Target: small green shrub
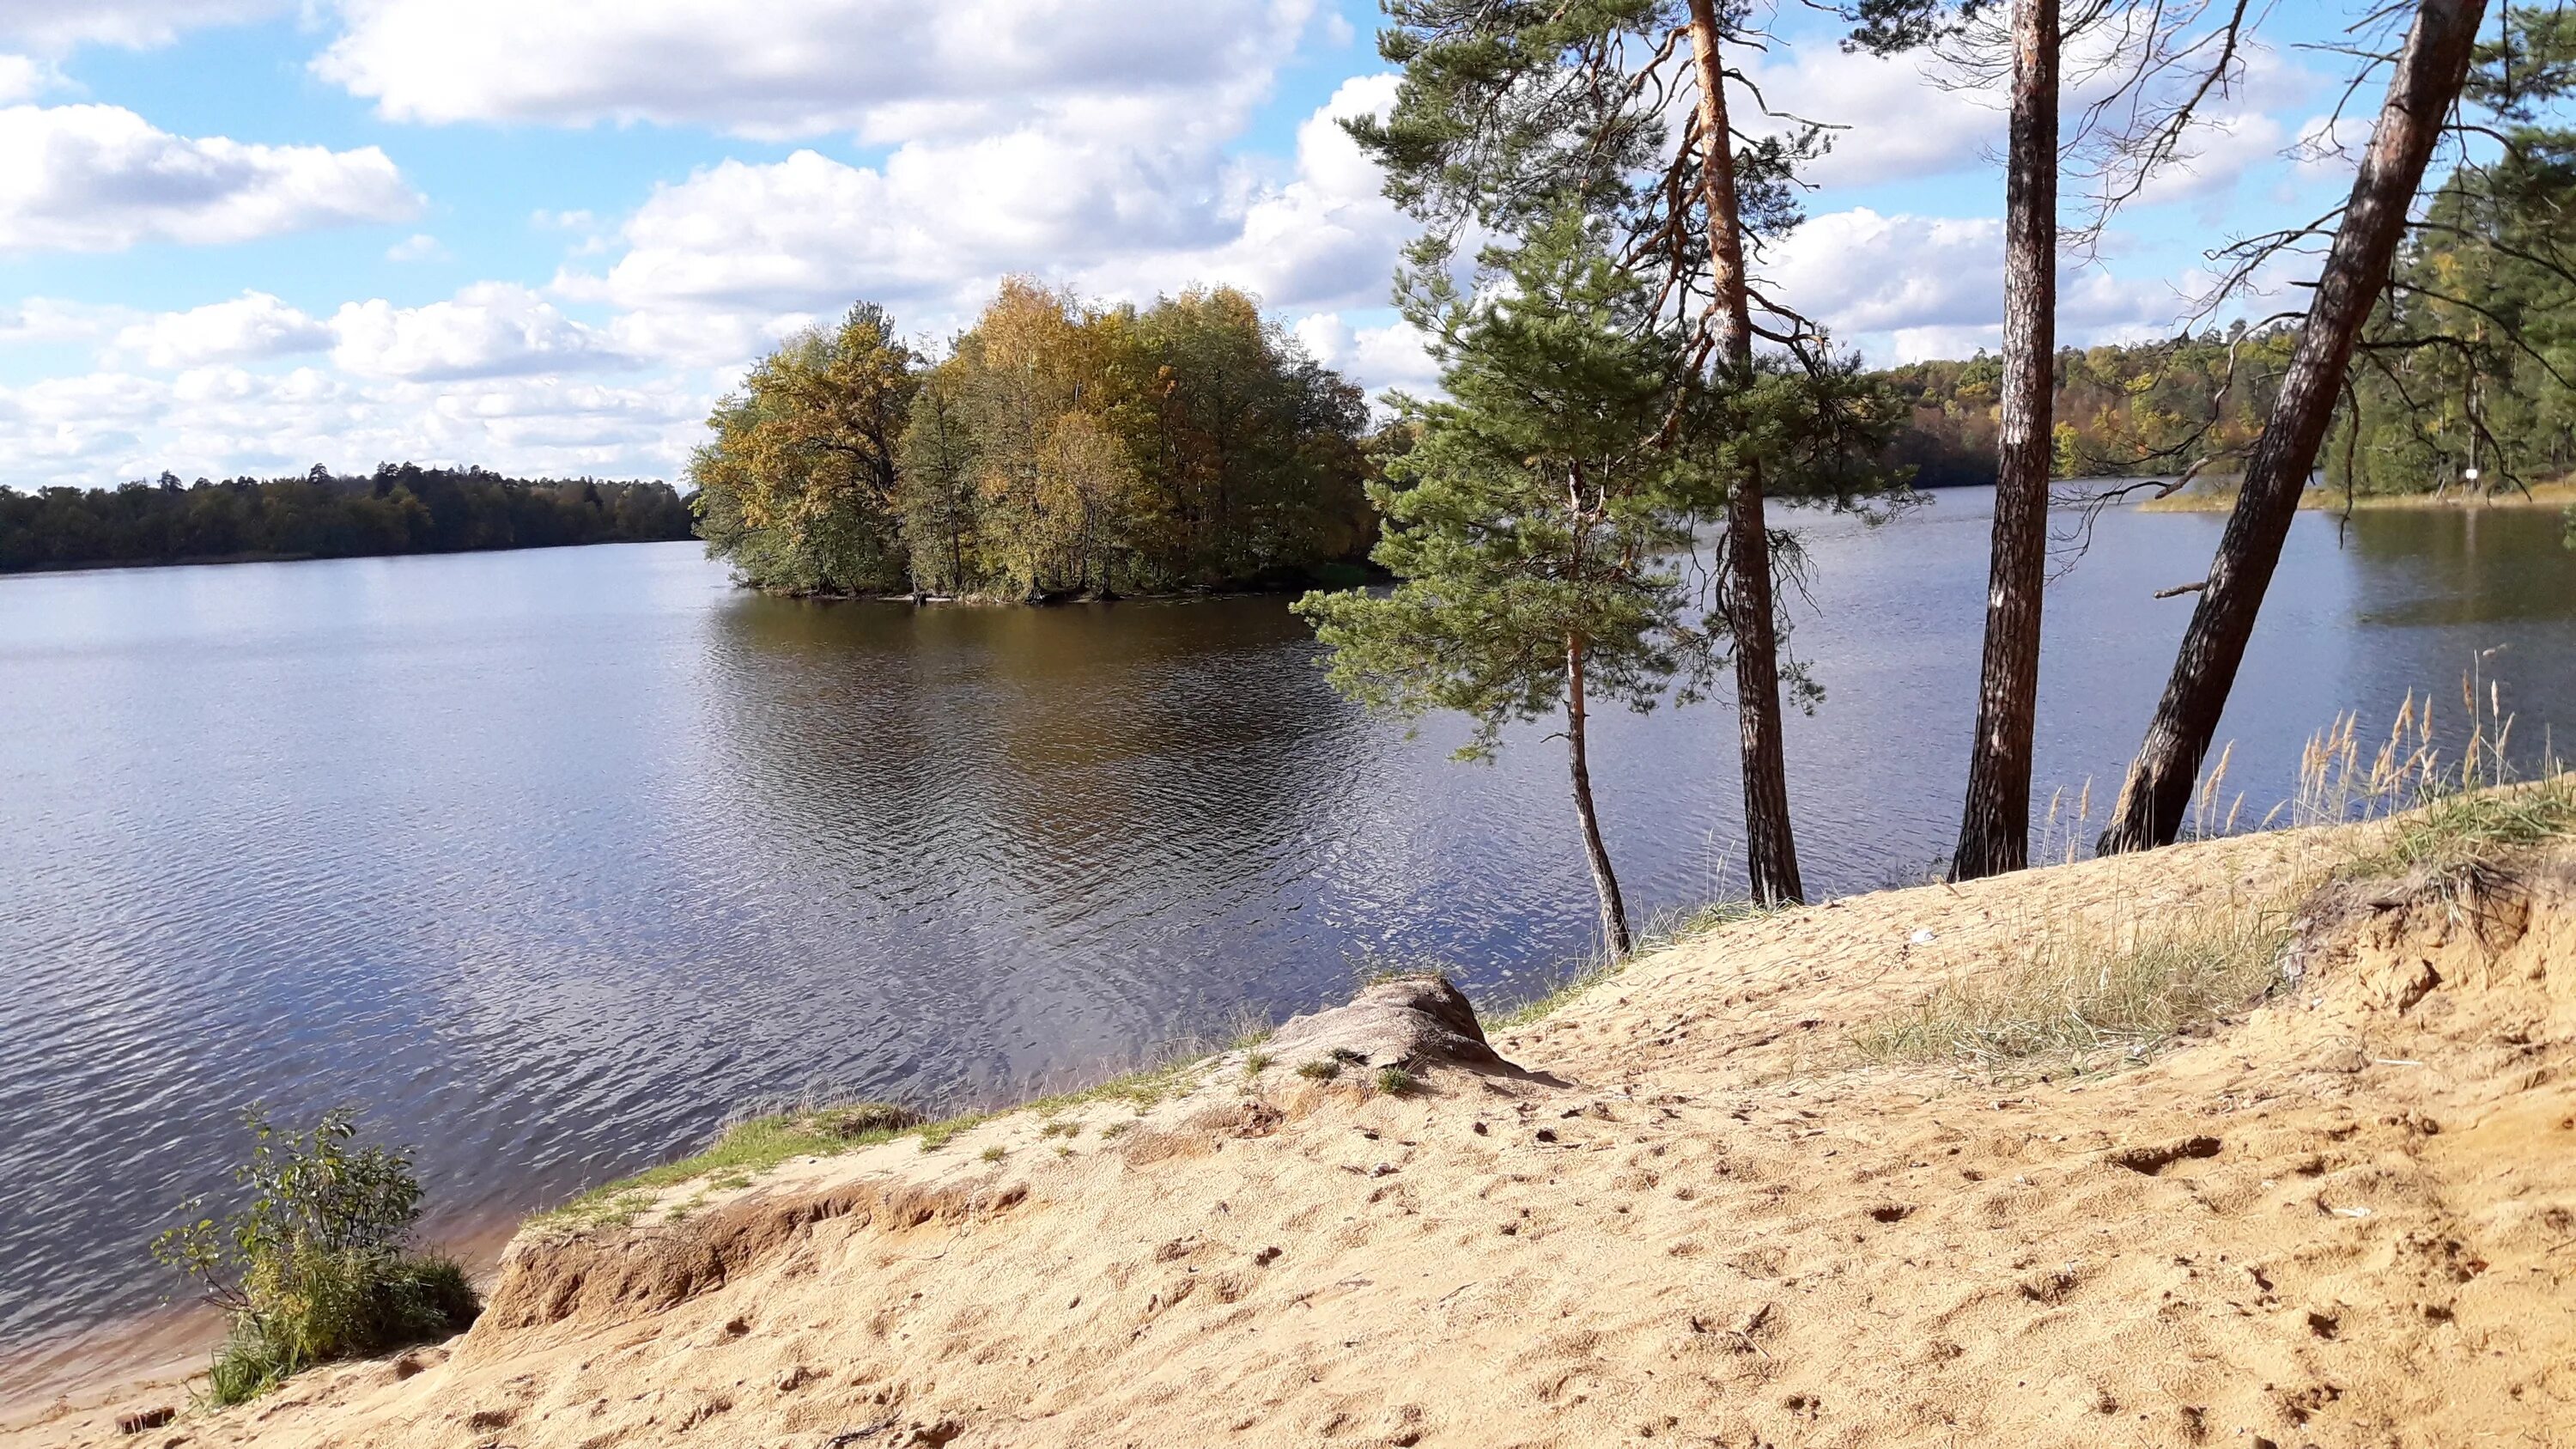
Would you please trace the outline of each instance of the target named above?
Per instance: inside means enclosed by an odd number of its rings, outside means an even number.
[[[350,1109],[332,1109],[304,1134],[280,1131],[256,1107],[245,1115],[253,1140],[251,1156],[231,1173],[248,1201],[220,1221],[210,1216],[163,1233],[152,1246],[155,1258],[201,1284],[207,1300],[228,1315],[229,1329],[211,1370],[209,1395],[217,1405],[243,1402],[306,1367],[332,1360],[373,1355],[463,1331],[481,1307],[460,1266],[440,1255],[410,1251],[407,1238],[419,1215],[421,1189],[405,1152],[377,1146],[353,1149],[356,1122]],[[189,1201],[184,1211],[201,1211],[202,1198]]]
[[[1390,1065],[1379,1069],[1374,1075],[1373,1084],[1378,1092],[1388,1095],[1402,1095],[1416,1088],[1419,1082],[1411,1073],[1400,1067]]]
[[[1336,1057],[1324,1057],[1302,1063],[1296,1069],[1298,1075],[1313,1080],[1330,1080],[1338,1077],[1343,1064]]]
[[[1242,1067],[1246,1076],[1257,1076],[1266,1071],[1273,1063],[1274,1059],[1270,1053],[1256,1049],[1247,1053]]]

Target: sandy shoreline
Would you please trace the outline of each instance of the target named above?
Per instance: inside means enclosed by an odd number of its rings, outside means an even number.
[[[1329,1077],[1238,1050],[1209,1060],[1153,1100],[1107,1097],[984,1120],[929,1149],[913,1137],[735,1178],[678,1183],[614,1217],[524,1234],[508,1249],[484,1321],[448,1346],[312,1372],[243,1409],[188,1414],[147,1442],[361,1449],[663,1445],[1095,1445],[2110,1444],[2439,1445],[2576,1443],[2576,853],[2537,860],[2473,899],[2318,888],[2352,838],[2305,831],[2218,841],[1973,883],[1880,893],[1736,923],[1631,966],[1491,1045],[1522,1071],[1440,1066],[1398,1089],[1373,1087],[1369,1059]],[[2049,1081],[1857,1061],[1854,1035],[1947,984],[1986,979],[2044,930],[2139,931],[2304,901],[2283,991],[2147,1066]],[[106,1404],[0,1427],[7,1445],[124,1444]]]

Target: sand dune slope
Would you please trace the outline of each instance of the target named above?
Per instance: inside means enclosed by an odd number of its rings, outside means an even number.
[[[1614,1445],[2576,1445],[2576,866],[2547,859],[2468,905],[2348,892],[2312,906],[2295,985],[2208,1038],[2141,1068],[2082,1081],[2001,1085],[1951,1070],[1863,1068],[1848,1049],[1854,1029],[1996,959],[2041,922],[2245,909],[2314,884],[2317,840],[2292,834],[2231,841],[1963,886],[1888,893],[1743,923],[1639,964],[1494,1047],[1550,1080],[1440,1070],[1400,1097],[1219,1057],[1188,1091],[1138,1114],[1122,1103],[997,1119],[929,1153],[910,1141],[790,1166],[730,1191],[678,1190],[630,1226],[515,1244],[483,1324],[448,1348],[309,1375],[267,1401],[119,1440],[100,1414],[59,1415],[15,1441],[599,1449],[618,1446]]]

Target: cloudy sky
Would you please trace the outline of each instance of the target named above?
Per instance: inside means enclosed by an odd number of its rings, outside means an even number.
[[[381,460],[474,462],[517,473],[678,477],[710,404],[773,338],[864,296],[886,304],[927,342],[953,331],[1004,273],[1031,272],[1102,298],[1145,298],[1201,280],[1249,287],[1320,356],[1375,388],[1424,382],[1422,358],[1385,306],[1390,267],[1409,230],[1333,120],[1392,99],[1365,0],[646,0],[9,0],[0,9],[0,486],[105,485],[132,477],[368,469]],[[2001,117],[1990,100],[1928,85],[1913,64],[1848,56],[1787,6],[1788,39],[1758,66],[1773,102],[1851,128],[1816,173],[1809,222],[1766,264],[1774,290],[1878,361],[1965,354],[1998,335]],[[2195,157],[2122,217],[2099,262],[2070,273],[2060,335],[2075,343],[2168,331],[2209,244],[2311,210],[2349,184],[2338,166],[2287,154],[2335,100],[2329,63],[2298,47],[2340,22],[2329,0],[2291,0]]]

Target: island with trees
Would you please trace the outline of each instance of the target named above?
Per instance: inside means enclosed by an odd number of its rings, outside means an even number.
[[[1294,585],[1356,577],[1376,527],[1364,487],[1372,474],[1366,404],[1360,388],[1314,360],[1246,294],[1228,287],[1185,291],[1144,306],[1101,307],[1023,279],[1011,279],[936,363],[907,341],[884,308],[860,302],[839,323],[790,336],[719,404],[689,470],[706,545],[749,585],[776,593],[1041,600]]]

